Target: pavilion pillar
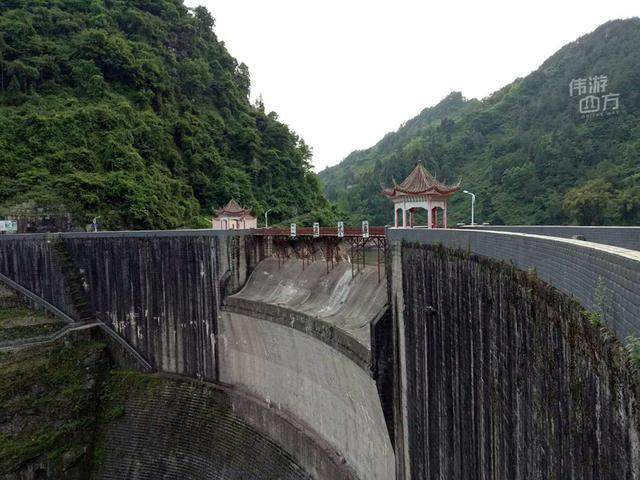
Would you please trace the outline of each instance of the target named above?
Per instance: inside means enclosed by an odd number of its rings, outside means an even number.
[[[443,210],[443,228],[447,229],[447,203],[445,202]]]
[[[406,228],[406,219],[407,221],[406,214],[406,210],[403,205],[402,212],[402,224],[403,228]]]
[[[409,224],[410,228],[413,228],[414,226],[414,218],[413,211],[411,208],[409,211]]]
[[[428,213],[427,218],[427,225],[429,229],[433,228],[432,220],[433,218],[433,213],[430,202],[428,205],[427,212]]]
[[[398,219],[397,206],[394,202],[394,227],[397,228],[398,226]]]

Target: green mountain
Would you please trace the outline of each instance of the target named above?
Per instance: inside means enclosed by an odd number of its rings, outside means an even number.
[[[310,166],[311,149],[272,113],[249,103],[249,68],[233,59],[213,31],[214,19],[202,6],[190,12],[180,0],[3,0],[0,5],[0,208],[6,214],[28,206],[71,213],[78,225],[100,215],[103,226],[114,228],[169,228],[202,225],[213,210],[233,197],[259,214],[269,207],[274,220],[308,212],[319,218],[330,210]]]
[[[368,150],[354,152],[336,166],[324,170],[320,174],[328,198],[350,213],[353,219],[367,218],[375,224],[391,223],[392,209],[388,201],[379,195],[380,182],[402,181],[419,159],[440,180],[451,182],[461,179],[463,187],[477,194],[477,219],[496,224],[640,224],[640,18],[607,22],[593,32],[565,46],[531,74],[510,84],[483,100],[465,100],[460,93],[453,93],[433,108],[428,108]],[[468,221],[469,198],[460,193],[451,200],[449,222]]]

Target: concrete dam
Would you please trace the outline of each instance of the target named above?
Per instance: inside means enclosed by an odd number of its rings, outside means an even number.
[[[66,331],[87,331],[107,344],[117,370],[109,387],[124,399],[117,417],[100,432],[104,448],[92,478],[107,479],[429,479],[640,479],[640,387],[638,367],[630,360],[625,344],[629,336],[640,336],[640,252],[620,247],[546,235],[504,231],[387,229],[382,276],[375,267],[345,255],[328,260],[318,239],[316,257],[301,257],[295,240],[279,244],[288,255],[274,254],[275,239],[249,231],[222,232],[204,231],[73,233],[50,235],[6,235],[0,238],[0,280],[33,303],[67,321]],[[52,478],[62,478],[51,461],[37,460],[6,478],[29,479],[39,470]],[[21,348],[20,342],[0,344],[0,349]]]

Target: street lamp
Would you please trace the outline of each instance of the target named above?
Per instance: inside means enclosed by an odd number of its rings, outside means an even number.
[[[474,219],[474,211],[476,195],[473,193],[466,190],[462,192],[471,196],[471,226],[475,226]]]
[[[92,219],[92,231],[95,232],[93,233],[98,232],[98,221],[101,217],[102,216],[97,216]]]
[[[265,220],[265,229],[268,228],[268,213],[273,209],[269,208],[271,209],[266,210],[264,214]]]

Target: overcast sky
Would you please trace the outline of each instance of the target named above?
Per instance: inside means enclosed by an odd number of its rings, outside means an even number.
[[[406,0],[186,0],[187,6],[205,5],[216,19],[215,31],[234,57],[250,66],[253,99],[262,94],[266,109],[274,111],[313,148],[315,171],[338,163],[353,150],[368,148],[424,108],[435,104],[453,90],[461,91],[466,98],[481,98],[536,69],[543,61],[561,47],[609,20],[640,15],[639,0],[539,0],[535,2],[516,0],[428,1]]]

